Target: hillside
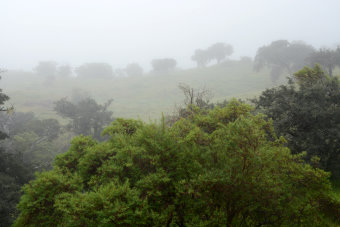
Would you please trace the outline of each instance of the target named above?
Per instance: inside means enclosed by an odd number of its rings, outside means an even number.
[[[251,61],[228,61],[218,65],[214,65],[206,68],[196,68],[185,70],[179,70],[161,75],[152,73],[142,76],[144,77],[113,78],[109,80],[99,79],[93,79],[81,80],[77,78],[59,79],[49,86],[43,85],[43,79],[30,72],[24,72],[8,71],[3,75],[2,86],[4,90],[11,98],[9,103],[15,106],[16,110],[26,112],[31,111],[36,113],[39,117],[44,118],[54,116],[53,105],[54,101],[64,97],[72,98],[75,92],[89,94],[101,103],[112,98],[114,100],[110,108],[114,113],[114,117],[140,118],[145,120],[158,118],[162,112],[166,113],[171,112],[176,104],[180,104],[184,98],[178,87],[179,83],[184,83],[198,89],[203,88],[210,90],[213,95],[213,101],[217,101],[232,97],[245,98],[252,97],[272,85],[267,71],[254,72]],[[284,80],[284,76],[282,76],[282,83]]]

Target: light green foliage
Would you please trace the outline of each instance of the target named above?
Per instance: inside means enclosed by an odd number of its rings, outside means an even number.
[[[294,77],[300,85],[305,86],[311,86],[318,82],[318,81],[326,79],[326,75],[320,66],[321,65],[315,64],[314,68],[305,67],[294,74]]]
[[[328,179],[329,174],[304,163],[301,155],[291,155],[283,138],[277,138],[273,132],[271,122],[266,121],[262,115],[252,115],[250,106],[231,100],[226,107],[205,110],[189,106],[191,114],[174,123],[171,127],[164,124],[146,124],[141,121],[118,119],[105,129],[103,133],[110,136],[109,140],[99,143],[88,137],[79,137],[75,138],[69,151],[57,157],[52,171],[39,174],[36,179],[24,187],[24,194],[19,205],[20,214],[14,226],[165,226],[281,226],[323,226],[331,221],[339,221],[339,201],[331,196],[331,186]]]

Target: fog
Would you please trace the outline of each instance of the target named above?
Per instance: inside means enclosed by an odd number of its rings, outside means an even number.
[[[30,70],[41,60],[51,60],[76,66],[86,62],[107,62],[115,68],[121,68],[132,62],[137,62],[146,70],[150,69],[150,61],[155,58],[170,57],[176,59],[180,68],[188,68],[195,65],[190,59],[195,49],[200,48],[206,48],[213,43],[220,42],[230,43],[235,49],[232,59],[242,56],[254,56],[258,47],[277,39],[302,40],[318,48],[326,45],[331,47],[336,45],[340,38],[340,22],[338,12],[340,8],[340,2],[335,0],[318,1],[314,0],[280,0],[276,1],[268,0],[249,1],[188,0],[184,1],[178,0],[167,1],[161,0],[128,0],[120,1],[98,0],[60,0],[56,1],[48,0],[1,0],[0,5],[0,25],[1,29],[0,46],[2,53],[0,57],[0,68]]]

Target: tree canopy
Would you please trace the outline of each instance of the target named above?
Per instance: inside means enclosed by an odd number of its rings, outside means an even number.
[[[306,58],[314,51],[313,47],[302,42],[289,42],[286,40],[276,40],[278,41],[273,41],[270,45],[261,47],[258,50],[255,59],[254,69],[258,71],[265,67],[270,67],[272,80],[275,83],[283,72],[287,72],[291,75],[296,71],[300,69],[304,66],[306,62]]]
[[[90,135],[97,139],[101,139],[100,134],[104,127],[110,123],[113,120],[112,115],[112,111],[107,110],[109,106],[113,100],[109,100],[102,105],[98,104],[93,98],[88,97],[81,100],[77,103],[70,102],[65,98],[58,100],[55,104],[55,109],[56,113],[65,118],[71,120],[69,127],[72,131],[78,135],[82,134],[85,135]]]
[[[321,48],[321,49],[310,54],[310,55],[307,59],[307,60],[312,66],[317,63],[318,65],[319,63],[328,74],[329,76],[333,76],[333,71],[336,66],[340,66],[340,47],[336,47],[338,48],[334,50],[332,49]]]
[[[230,56],[233,52],[233,47],[229,44],[227,44],[220,42],[212,45],[206,49],[205,50],[199,49],[195,50],[194,55],[190,59],[196,62],[198,67],[203,67],[207,65],[210,61],[215,60],[218,64],[228,56]]]
[[[102,133],[109,136],[109,140],[99,143],[89,137],[80,136],[74,139],[68,152],[58,156],[55,161],[53,170],[39,174],[35,180],[24,186],[24,193],[19,204],[20,214],[13,226],[180,226],[231,226],[290,225],[324,226],[327,218],[339,223],[339,203],[331,194],[331,186],[328,179],[328,173],[304,163],[302,159],[303,155],[292,155],[286,146],[283,138],[276,137],[270,121],[266,121],[262,115],[252,115],[250,106],[233,100],[224,108],[217,107],[212,110],[205,110],[192,106],[188,115],[169,127],[164,122],[148,124],[137,120],[116,119]]]
[[[307,151],[307,155],[306,159],[309,160],[315,156],[320,157],[320,167],[328,171],[332,171],[332,176],[336,178],[340,177],[339,159],[340,151],[340,143],[339,139],[340,133],[340,85],[337,78],[330,78],[324,73],[318,64],[312,68],[306,67],[295,73],[293,77],[288,85],[283,85],[277,88],[268,89],[262,93],[260,97],[254,101],[258,110],[262,112],[274,120],[274,126],[278,135],[282,135],[287,139],[289,148],[295,153],[299,153],[303,151]]]
[[[211,59],[215,59],[217,63],[219,63],[223,60],[228,56],[230,56],[233,52],[233,48],[231,45],[223,43],[219,42],[221,43],[216,43],[209,47],[207,51],[208,51],[210,58]]]

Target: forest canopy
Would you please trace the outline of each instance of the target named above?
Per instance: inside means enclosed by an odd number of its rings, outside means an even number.
[[[224,108],[216,107],[211,110],[204,110],[192,105],[188,106],[188,115],[174,123],[171,127],[163,123],[146,123],[136,120],[117,119],[102,132],[110,137],[107,141],[98,142],[89,137],[80,136],[73,139],[70,150],[56,157],[53,170],[38,174],[35,180],[24,186],[24,193],[18,206],[21,213],[13,226],[106,226],[110,225],[139,226],[216,226],[247,225],[251,226],[268,225],[302,225],[324,226],[330,219],[339,223],[340,202],[333,197],[328,173],[305,163],[302,159],[304,154],[293,155],[285,145],[285,140],[275,135],[271,121],[266,121],[263,115],[253,115],[251,106],[232,100]]]

